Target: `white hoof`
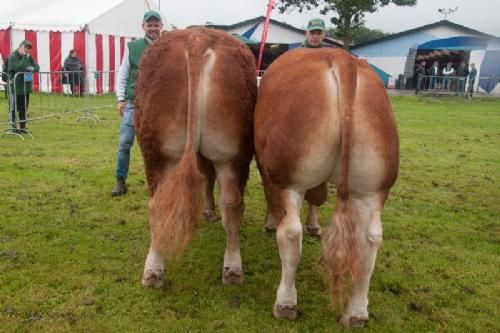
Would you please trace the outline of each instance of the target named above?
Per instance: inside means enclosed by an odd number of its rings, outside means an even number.
[[[155,272],[153,270],[149,269],[143,273],[142,279],[141,277],[141,282],[144,287],[153,287],[157,289],[162,287],[164,283],[164,273],[163,271],[159,271]]]
[[[226,285],[229,284],[242,284],[244,280],[244,275],[242,269],[238,268],[236,268],[224,267],[222,275],[222,283]]]
[[[282,319],[295,320],[297,317],[297,305],[282,305],[275,303],[273,307],[273,316],[278,319]]]
[[[363,328],[368,320],[368,317],[360,317],[354,316],[348,317],[346,316],[342,316],[342,317],[339,321],[345,328],[350,329]]]

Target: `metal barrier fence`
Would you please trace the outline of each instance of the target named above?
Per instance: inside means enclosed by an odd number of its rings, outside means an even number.
[[[115,99],[115,91],[117,71],[95,71],[87,75],[81,71],[51,71],[53,72],[17,73],[6,82],[8,101],[8,122],[0,122],[0,125],[7,125],[8,129],[1,135],[15,135],[24,140],[22,134],[26,134],[33,139],[31,132],[26,128],[26,123],[29,122],[71,114],[79,113],[78,121],[85,119],[98,123],[101,119],[91,111],[112,107],[116,104]]]
[[[478,82],[477,78],[471,82],[468,77],[446,76],[418,75],[416,86],[416,93],[426,93],[456,95],[465,95],[463,96],[471,95],[479,92],[479,85],[474,89]],[[479,78],[480,81],[482,78]]]

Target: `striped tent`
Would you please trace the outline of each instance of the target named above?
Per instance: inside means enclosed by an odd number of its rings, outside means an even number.
[[[39,63],[41,72],[61,71],[65,59],[69,54],[69,50],[75,49],[85,66],[87,74],[90,75],[89,86],[90,91],[94,93],[101,93],[115,90],[116,75],[108,75],[109,79],[103,79],[102,75],[92,75],[96,72],[118,71],[127,41],[144,35],[141,27],[143,13],[148,10],[159,10],[155,5],[156,1],[140,0],[86,0],[77,8],[77,2],[69,0],[38,0],[28,11],[21,1],[9,0],[2,0],[13,3],[7,5],[8,13],[0,14],[0,22],[0,52],[3,58],[7,58],[10,53],[17,48],[21,41],[25,39],[31,41],[33,46],[32,55]],[[52,79],[40,84],[35,76],[34,89],[38,90],[41,85],[45,91],[58,92],[62,90],[60,82],[55,75]],[[163,17],[164,29],[171,30],[170,24]],[[42,76],[43,81],[49,76]]]

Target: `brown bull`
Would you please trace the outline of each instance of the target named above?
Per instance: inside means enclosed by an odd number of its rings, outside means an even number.
[[[254,119],[256,157],[263,180],[268,207],[267,226],[277,228],[277,239],[282,266],[282,277],[273,311],[274,317],[295,319],[297,312],[297,294],[294,281],[301,254],[302,228],[299,216],[304,197],[312,204],[319,205],[326,199],[326,182],[337,184],[337,202],[330,229],[324,240],[324,257],[328,268],[332,299],[343,302],[342,293],[350,286],[350,293],[340,321],[346,327],[361,327],[368,318],[368,291],[378,249],[382,240],[381,213],[391,187],[396,180],[399,163],[399,142],[394,116],[383,84],[368,64],[339,49],[301,49],[284,54],[272,64],[262,79]]]
[[[161,36],[145,53],[141,62],[137,88],[135,122],[138,140],[144,160],[150,195],[150,222],[151,242],[142,279],[142,285],[160,287],[164,280],[164,257],[178,255],[191,239],[200,214],[204,185],[209,184],[206,196],[211,198],[211,179],[216,176],[220,189],[220,208],[227,239],[222,279],[224,283],[237,283],[243,280],[239,241],[239,232],[243,211],[243,192],[249,173],[249,165],[253,155],[253,114],[256,97],[256,82],[254,61],[250,50],[235,38],[223,32],[199,28],[169,32]],[[208,209],[213,211],[213,204],[209,202]]]

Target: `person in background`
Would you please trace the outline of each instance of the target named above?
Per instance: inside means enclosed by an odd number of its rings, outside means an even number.
[[[144,14],[142,27],[145,33],[145,37],[134,40],[128,43],[125,49],[122,63],[119,70],[117,93],[117,109],[122,119],[120,127],[120,132],[116,166],[116,184],[111,193],[112,196],[119,196],[124,195],[127,191],[126,180],[128,176],[130,157],[130,151],[134,141],[135,136],[134,121],[134,101],[136,81],[140,59],[143,53],[150,44],[160,36],[163,25],[161,17],[159,13],[154,11],[149,11]]]
[[[318,18],[314,18],[309,21],[306,30],[306,39],[302,45],[302,47],[310,48],[314,48],[331,47],[323,42],[326,37],[326,28],[325,23],[322,19]]]
[[[470,69],[468,77],[468,92],[467,96],[470,100],[472,98],[473,94],[474,87],[477,74],[478,73],[474,63],[471,63],[470,65]]]
[[[433,65],[428,71],[428,75],[430,76],[429,81],[429,89],[435,89],[438,82],[438,77],[440,73],[438,61],[434,61]]]
[[[454,69],[451,62],[448,62],[445,68],[443,68],[442,74],[444,78],[443,80],[444,82],[444,89],[447,90],[450,88],[450,78],[453,74],[454,73]]]
[[[68,84],[70,85],[71,91],[74,96],[83,96],[85,89],[85,82],[84,66],[81,60],[77,55],[77,52],[74,50],[70,50],[69,55],[64,62],[63,70],[70,73],[64,73],[67,79]],[[79,90],[75,90],[75,86],[77,86]]]
[[[7,66],[8,62],[7,58],[4,59],[2,54],[0,52],[0,61],[1,67],[0,67],[2,72],[0,77],[1,81],[0,84],[4,86],[4,90],[5,98],[8,98],[7,91],[8,93],[7,81],[8,83],[8,76],[7,72],[8,72]]]
[[[26,115],[28,110],[30,95],[32,91],[32,73],[40,70],[39,66],[31,55],[32,43],[27,40],[23,40],[15,51],[11,53],[8,59],[8,64],[7,69],[10,82],[9,83],[9,98],[10,120],[12,128],[12,132],[17,133],[27,133],[26,122]],[[17,129],[16,122],[16,109],[19,117],[19,129]],[[15,75],[18,73],[23,73],[21,74]]]
[[[459,66],[456,71],[456,75],[458,78],[458,82],[457,86],[456,95],[460,96],[464,94],[465,90],[465,86],[466,80],[469,74],[468,68],[467,67],[465,61],[461,61],[460,65]]]
[[[422,90],[425,88],[425,81],[426,67],[426,63],[427,62],[423,61],[417,66],[415,73],[417,79],[416,84],[416,89],[415,94],[417,94]]]

